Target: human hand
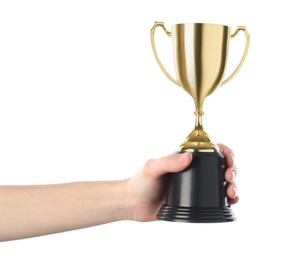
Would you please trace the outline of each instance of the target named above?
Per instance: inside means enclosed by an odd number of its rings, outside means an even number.
[[[219,147],[221,152],[225,157],[226,165],[225,178],[227,182],[227,189],[226,194],[228,198],[228,203],[231,205],[236,204],[239,200],[239,198],[237,194],[237,186],[235,180],[235,179],[237,175],[237,168],[234,161],[234,152],[228,147],[222,144],[218,144]]]
[[[183,170],[189,166],[192,160],[192,153],[183,153],[181,154],[173,154],[157,159],[149,159],[138,173],[126,182],[126,193],[127,214],[129,219],[140,221],[151,221],[156,219],[156,215],[158,212],[165,199],[164,194],[164,175],[167,173],[176,173]],[[237,188],[236,187],[235,178],[237,174],[237,169],[234,160],[234,155],[232,150],[223,144],[219,144],[220,150],[225,155],[227,168],[225,174],[225,178],[227,182],[227,195],[229,204],[234,204],[238,202],[239,198],[236,193]]]

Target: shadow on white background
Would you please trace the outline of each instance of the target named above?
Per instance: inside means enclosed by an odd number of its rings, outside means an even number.
[[[189,259],[235,259],[256,258],[281,259],[279,237],[282,232],[280,218],[281,173],[280,166],[281,141],[280,136],[281,86],[281,16],[277,1],[257,1],[255,5],[246,1],[151,1],[147,3],[122,0],[117,1],[1,1],[0,9],[0,184],[41,184],[80,181],[123,179],[134,175],[147,159],[161,156],[174,152],[194,126],[193,101],[183,90],[173,85],[163,74],[154,59],[150,44],[149,32],[155,20],[165,21],[168,28],[171,24],[183,22],[202,22],[226,24],[235,29],[237,25],[246,25],[251,35],[250,51],[242,70],[231,82],[208,97],[204,107],[205,115],[203,119],[205,128],[214,141],[226,144],[234,149],[239,173],[238,180],[240,203],[233,207],[238,219],[235,223],[210,225],[169,223],[163,222],[141,223],[125,221],[71,232],[0,244],[0,258],[4,260],[24,258],[33,259]],[[241,33],[231,43],[227,75],[231,73],[240,59],[243,49],[244,37]],[[157,44],[162,50],[164,62],[169,69],[174,70],[169,38],[160,32],[157,35]]]

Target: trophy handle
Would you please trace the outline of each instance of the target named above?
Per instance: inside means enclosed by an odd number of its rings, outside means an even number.
[[[250,40],[250,36],[245,26],[237,26],[237,28],[235,32],[231,35],[231,38],[233,38],[237,35],[240,30],[244,32],[246,39],[245,49],[243,55],[239,64],[235,70],[227,79],[222,82],[220,86],[222,86],[229,82],[230,80],[234,78],[234,77],[238,72],[241,68],[246,58],[248,52]]]
[[[154,26],[152,27],[150,35],[151,35],[151,43],[153,51],[155,58],[159,65],[162,70],[167,77],[174,83],[179,86],[180,86],[180,83],[170,75],[163,65],[158,56],[155,44],[155,32],[158,26],[162,27],[165,33],[169,36],[171,36],[171,32],[168,31],[165,27],[164,22],[155,22]]]

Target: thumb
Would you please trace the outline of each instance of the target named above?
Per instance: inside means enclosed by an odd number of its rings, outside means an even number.
[[[174,173],[179,172],[183,170],[189,166],[192,160],[192,154],[188,152],[184,152],[186,153],[174,154],[173,154],[157,159],[148,160],[144,167],[145,172],[149,175],[154,178],[158,178],[167,173]]]

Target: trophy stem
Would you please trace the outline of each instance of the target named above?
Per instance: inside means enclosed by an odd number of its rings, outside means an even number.
[[[196,115],[195,130],[203,130],[202,115],[205,113],[201,110],[197,110],[193,113]]]
[[[187,137],[185,141],[179,146],[179,152],[183,152],[187,151],[192,152],[216,152],[220,151],[216,144],[213,143],[207,133],[203,130],[202,117],[202,115],[205,113],[201,110],[203,109],[197,109],[196,107],[196,111],[194,113],[196,117],[195,127],[192,131]]]

